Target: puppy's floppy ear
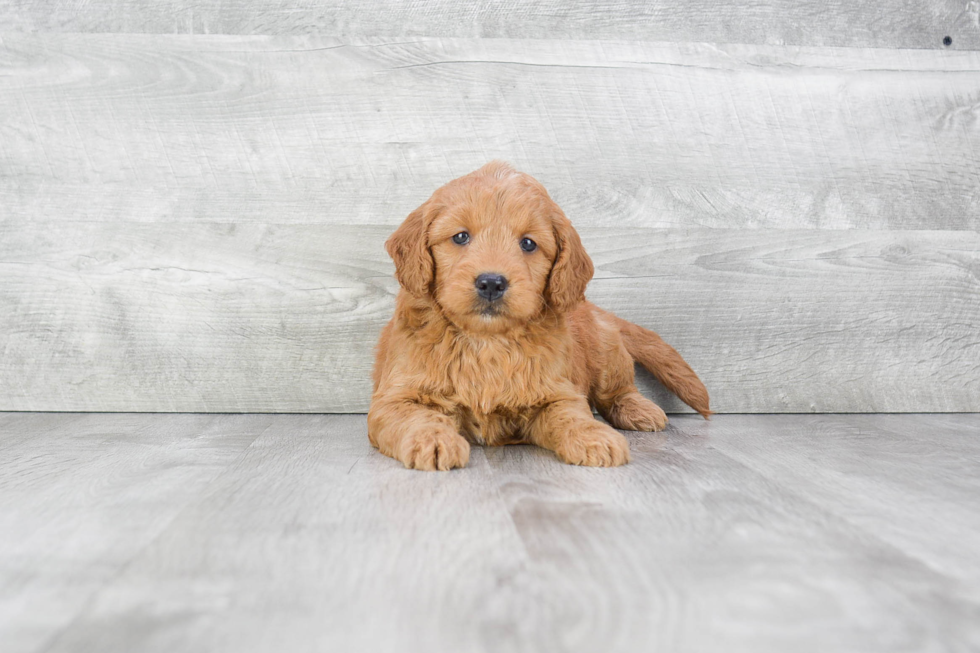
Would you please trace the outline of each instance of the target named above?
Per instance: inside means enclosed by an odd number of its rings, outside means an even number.
[[[423,296],[429,293],[429,287],[433,279],[434,271],[434,263],[428,247],[428,229],[431,219],[428,201],[410,214],[385,243],[386,250],[395,263],[397,278],[402,287],[414,295]]]
[[[553,226],[557,244],[558,252],[549,277],[546,293],[549,304],[560,312],[568,311],[584,298],[584,291],[594,272],[594,266],[582,244],[579,236],[564,213],[556,205],[553,215]]]

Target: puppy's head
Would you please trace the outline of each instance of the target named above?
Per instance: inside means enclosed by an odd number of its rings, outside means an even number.
[[[419,297],[431,297],[454,323],[470,331],[492,333],[501,332],[532,319],[547,309],[564,313],[583,299],[586,285],[593,275],[593,266],[569,220],[537,181],[501,162],[492,162],[475,172],[455,180],[438,189],[429,200],[411,214],[385,244],[395,263],[397,279],[406,290]]]

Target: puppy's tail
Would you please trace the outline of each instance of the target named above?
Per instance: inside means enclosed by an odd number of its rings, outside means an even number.
[[[706,388],[697,375],[676,350],[661,339],[658,334],[608,313],[616,320],[626,348],[632,357],[651,373],[667,388],[706,419],[713,413],[709,408],[709,396]]]

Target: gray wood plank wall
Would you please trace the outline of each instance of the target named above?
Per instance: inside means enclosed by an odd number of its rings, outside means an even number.
[[[312,34],[345,38],[409,36],[631,40],[911,48],[940,48],[946,35],[952,38],[951,48],[975,48],[980,45],[980,4],[975,0],[884,0],[877,2],[855,2],[851,0],[756,0],[749,2],[706,0],[669,1],[659,0],[429,0],[422,2],[386,2],[382,0],[225,0],[203,3],[180,0],[115,0],[111,2],[79,2],[75,0],[0,0],[0,23],[7,30],[34,32],[89,32],[197,34]]]
[[[381,244],[393,228],[437,186],[494,158],[504,158],[542,180],[579,228],[598,266],[590,298],[661,334],[693,362],[722,412],[980,411],[980,8],[960,2],[823,3],[788,0],[755,4],[735,21],[736,3],[718,3],[715,12],[655,3],[571,3],[563,14],[546,3],[408,5],[388,13],[343,3],[220,3],[211,9],[170,2],[91,5],[0,1],[0,410],[359,411],[367,407],[372,347],[397,291]],[[645,376],[642,383],[670,409],[682,409]]]

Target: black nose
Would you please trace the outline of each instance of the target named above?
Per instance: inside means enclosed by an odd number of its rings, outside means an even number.
[[[485,273],[480,275],[476,278],[475,285],[479,296],[488,301],[494,301],[502,297],[507,287],[507,281],[505,277],[499,274]]]

